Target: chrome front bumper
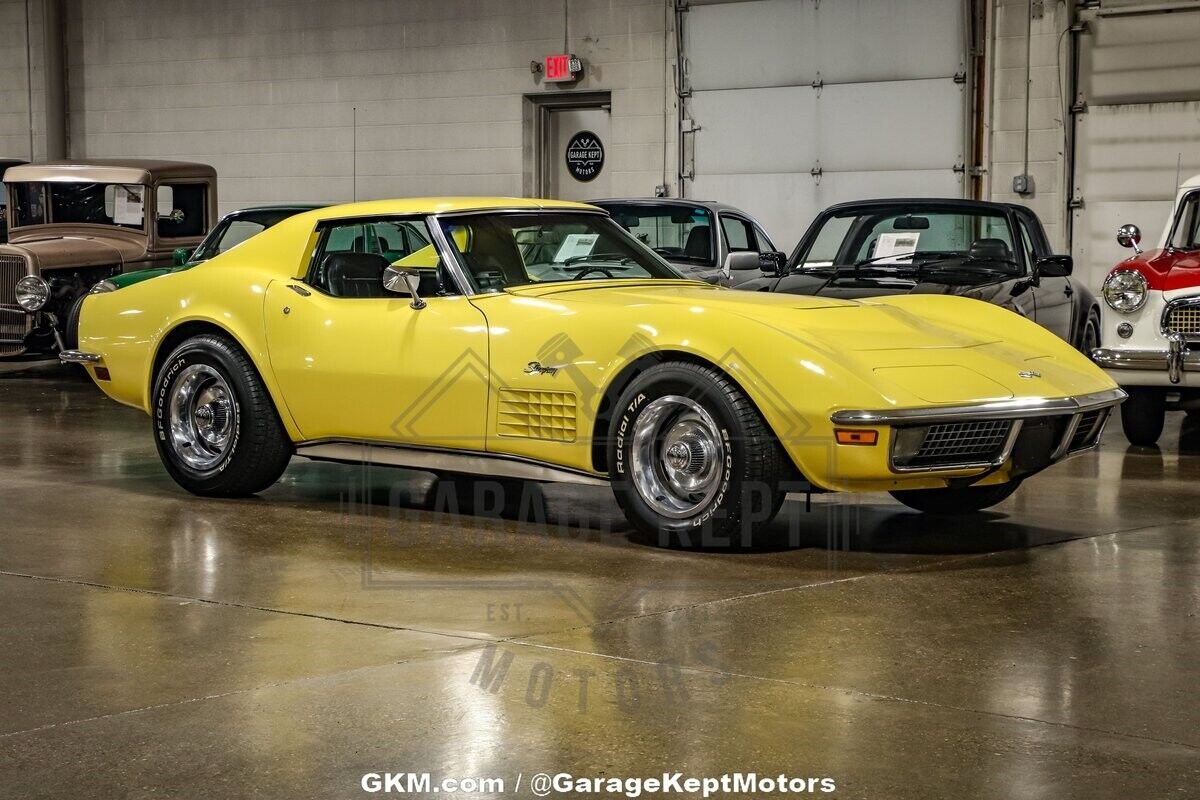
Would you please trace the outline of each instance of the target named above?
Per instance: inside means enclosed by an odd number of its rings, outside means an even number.
[[[63,363],[68,363],[89,364],[98,363],[103,359],[100,355],[77,350],[64,350],[59,353],[59,360]]]
[[[930,466],[910,466],[898,463],[895,448],[897,437],[893,436],[893,452],[889,453],[889,468],[896,473],[929,473],[978,469],[982,476],[1001,468],[1013,455],[1027,423],[1043,418],[1066,417],[1065,424],[1049,420],[1039,422],[1044,449],[1037,459],[1044,466],[1095,447],[1112,409],[1125,400],[1128,393],[1116,388],[1101,392],[1069,398],[1026,398],[953,406],[879,410],[843,410],[830,415],[834,425],[910,427],[992,420],[1009,420],[1012,424],[1000,448],[985,459],[976,458]],[[1086,420],[1087,429],[1080,428],[1089,412],[1100,412]],[[1057,438],[1046,440],[1060,426]]]
[[[1094,362],[1105,369],[1118,370],[1165,370],[1171,383],[1180,384],[1183,372],[1200,370],[1200,351],[1190,351],[1183,337],[1177,334],[1167,335],[1168,350],[1143,350],[1100,348],[1093,350],[1091,355]]]

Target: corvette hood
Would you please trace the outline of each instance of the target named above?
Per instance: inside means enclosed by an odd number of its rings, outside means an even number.
[[[999,341],[999,337],[980,334],[966,325],[955,327],[928,322],[903,309],[888,305],[828,297],[731,290],[675,281],[639,282],[632,281],[591,286],[554,285],[516,290],[512,294],[543,298],[568,305],[633,307],[683,306],[696,315],[698,323],[703,324],[707,315],[731,314],[829,348],[850,352],[968,348]],[[714,318],[712,325],[728,324]]]

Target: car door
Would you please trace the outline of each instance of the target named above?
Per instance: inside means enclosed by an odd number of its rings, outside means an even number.
[[[1069,343],[1072,339],[1072,330],[1074,303],[1074,290],[1068,277],[1039,276],[1032,287],[1035,306],[1035,321]],[[1019,210],[1016,214],[1022,247],[1031,276],[1039,258],[1050,255],[1049,245],[1041,234],[1040,225],[1030,218],[1033,212],[1024,213]]]
[[[341,220],[318,227],[309,271],[303,280],[275,281],[267,287],[265,304],[270,362],[290,414],[306,440],[343,439],[473,450],[484,449],[488,394],[488,350],[486,321],[441,268],[424,270],[420,292],[426,306],[413,309],[411,297],[389,293],[382,285],[382,270],[395,261],[436,263],[432,249],[409,253],[403,250],[429,240],[423,220]],[[424,236],[411,235],[404,225],[417,225]]]

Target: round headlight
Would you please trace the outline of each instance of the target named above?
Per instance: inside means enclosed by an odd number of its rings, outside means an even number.
[[[1110,307],[1119,312],[1126,313],[1132,313],[1138,310],[1146,303],[1148,283],[1144,275],[1139,271],[1131,269],[1117,270],[1110,274],[1104,283],[1102,292],[1105,300]]]
[[[46,281],[37,276],[26,276],[18,281],[15,288],[16,301],[23,309],[29,312],[36,312],[45,306],[50,297],[50,289]]]

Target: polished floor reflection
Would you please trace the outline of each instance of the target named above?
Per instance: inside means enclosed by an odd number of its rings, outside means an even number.
[[[205,501],[179,492],[160,468],[144,416],[106,401],[80,376],[49,365],[8,366],[0,377],[0,797],[355,797],[364,772],[415,771],[457,777],[569,772],[580,775],[647,776],[671,770],[702,776],[737,771],[834,778],[839,796],[865,798],[1105,798],[1195,796],[1200,774],[1200,427],[1173,413],[1160,450],[1130,449],[1114,427],[1097,453],[1054,467],[996,510],[969,521],[939,522],[905,510],[884,495],[818,498],[810,512],[790,501],[768,540],[745,552],[663,550],[632,535],[606,489],[526,486],[501,509],[487,491],[464,499],[422,474],[295,461],[282,482],[257,500]]]

